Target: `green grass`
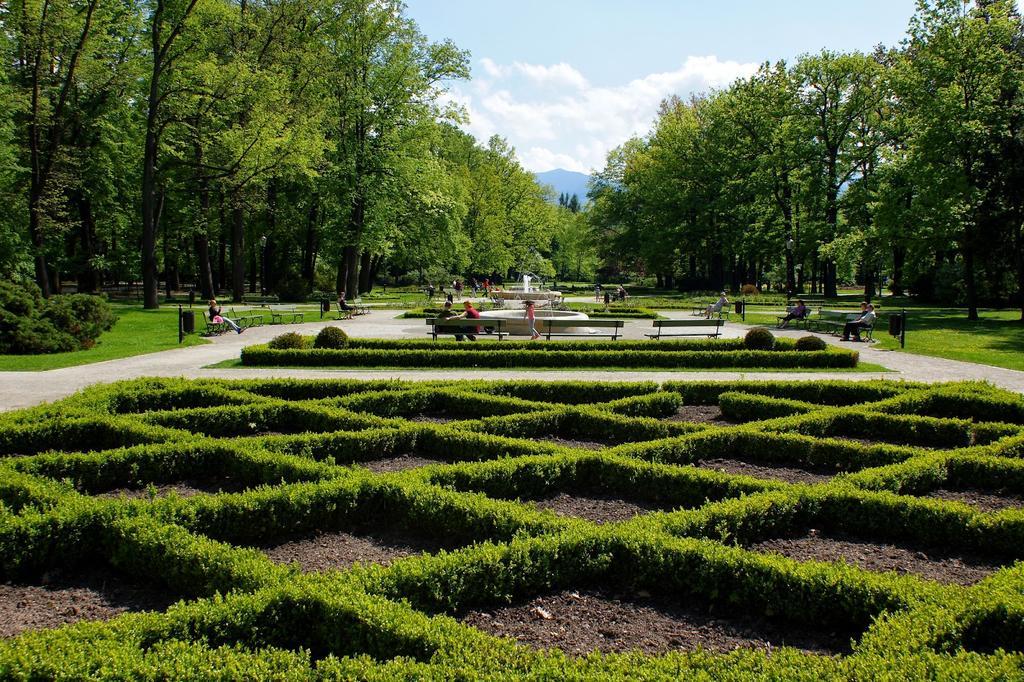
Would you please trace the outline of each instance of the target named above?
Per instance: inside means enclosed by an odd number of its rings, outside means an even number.
[[[934,308],[909,308],[905,352],[954,360],[970,362],[1024,371],[1024,324],[1020,320],[1020,310],[981,310],[979,321],[968,321],[964,309]],[[889,336],[887,317],[895,308],[882,306],[880,323],[873,335],[878,348],[900,351],[898,338]],[[746,323],[775,327],[776,313],[747,313]]]
[[[41,355],[0,355],[0,371],[40,371],[81,365],[166,350],[179,347],[177,331],[177,307],[166,307],[156,310],[145,310],[137,305],[111,304],[118,319],[111,330],[102,334],[93,348],[81,351]],[[195,334],[186,337],[181,346],[192,346],[209,342]],[[203,310],[196,309],[197,329],[201,329]]]

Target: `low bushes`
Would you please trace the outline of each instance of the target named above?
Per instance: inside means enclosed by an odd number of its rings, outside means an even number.
[[[348,344],[348,335],[339,327],[329,326],[320,330],[313,343],[313,347],[319,349],[340,349],[345,348]]]
[[[754,327],[747,332],[744,337],[744,344],[747,349],[755,351],[767,351],[772,350],[775,345],[776,340],[769,330],[763,327]]]
[[[0,354],[42,354],[72,351],[91,348],[101,333],[110,329],[116,320],[111,308],[104,298],[82,294],[53,296],[44,300],[35,284],[21,286],[8,281],[0,281]]]
[[[283,334],[279,335],[268,342],[267,347],[276,350],[289,350],[302,349],[307,347],[307,341],[305,337],[295,332],[288,332]]]
[[[613,367],[680,369],[709,368],[851,368],[856,366],[859,355],[855,352],[836,348],[820,353],[804,353],[755,350],[689,351],[674,353],[669,349],[646,348],[642,350],[576,350],[560,349],[556,352],[545,352],[563,344],[556,342],[546,344],[537,341],[531,349],[514,347],[510,344],[492,348],[454,349],[441,346],[429,349],[363,350],[352,344],[345,350],[277,350],[265,345],[250,346],[242,349],[241,363],[248,366],[359,367],[498,367],[592,368]],[[467,348],[476,344],[461,344]]]

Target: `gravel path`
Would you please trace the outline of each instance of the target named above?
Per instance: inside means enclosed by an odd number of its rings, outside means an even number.
[[[266,341],[285,331],[313,334],[328,324],[340,324],[353,337],[398,338],[427,338],[423,320],[396,318],[400,311],[376,310],[370,314],[342,322],[309,322],[297,325],[256,327],[241,334],[227,334],[217,337],[209,344],[42,372],[0,372],[0,410],[18,409],[62,398],[94,383],[148,376],[202,378],[249,378],[260,377],[375,379],[390,378],[414,380],[463,379],[505,380],[515,378],[556,380],[579,380],[582,372],[569,370],[460,370],[456,369],[424,370],[315,370],[260,368],[242,369],[203,369],[209,365],[236,358],[243,346]],[[967,380],[986,380],[1008,389],[1024,392],[1024,372],[976,364],[877,349],[868,344],[844,344],[828,336],[828,341],[860,350],[862,361],[883,365],[894,371],[883,373],[697,371],[656,371],[650,372],[585,370],[585,379],[594,381],[665,380],[793,380],[816,381],[830,379],[864,380],[883,378],[929,382]],[[651,327],[647,320],[627,322],[624,338],[639,339]],[[739,337],[748,329],[743,325],[729,321],[724,336]],[[666,317],[689,318],[687,311],[667,311]],[[797,337],[807,332],[783,330],[778,335]]]

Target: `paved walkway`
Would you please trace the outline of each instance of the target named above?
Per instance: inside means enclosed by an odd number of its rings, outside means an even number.
[[[314,370],[265,368],[241,369],[204,369],[209,365],[236,358],[243,346],[266,341],[287,330],[312,335],[330,321],[283,326],[268,326],[249,329],[241,335],[229,334],[214,338],[210,344],[43,372],[0,372],[0,410],[16,409],[59,399],[91,384],[149,376],[201,378],[238,378],[265,377],[436,380],[441,379],[496,379],[523,378],[553,380],[578,379],[614,381],[639,380],[801,380],[812,381],[830,379],[862,380],[880,378],[925,381],[985,380],[1012,390],[1024,392],[1024,372],[873,348],[868,344],[843,343],[829,337],[830,342],[859,350],[863,361],[881,365],[895,371],[885,373],[694,371],[657,371],[473,370],[447,369],[428,370]],[[400,311],[375,310],[370,314],[340,323],[353,337],[399,338],[427,338],[424,320],[395,319]],[[649,321],[627,322],[624,338],[639,339],[650,327]],[[727,323],[725,336],[741,336],[747,328],[737,323]],[[689,318],[687,311],[669,311],[664,315],[675,318]],[[806,332],[785,330],[777,334],[794,337],[801,336]]]

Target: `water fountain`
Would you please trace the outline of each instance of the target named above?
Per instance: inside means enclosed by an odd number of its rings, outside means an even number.
[[[538,323],[544,319],[563,320],[577,320],[583,323],[590,318],[585,313],[555,309],[549,306],[562,300],[562,292],[539,289],[532,284],[534,276],[529,273],[524,273],[519,284],[489,293],[495,302],[507,307],[500,309],[480,312],[482,319],[507,319],[510,333],[517,335],[530,335],[529,324],[525,316],[525,302],[529,300],[535,302],[535,316]],[[578,333],[591,333],[591,329],[582,325],[558,330],[563,332]]]

